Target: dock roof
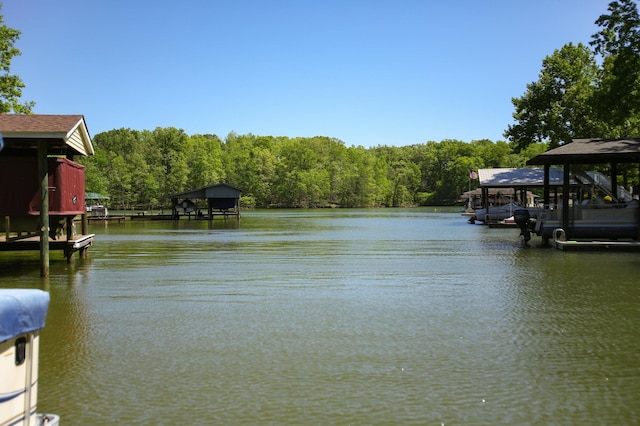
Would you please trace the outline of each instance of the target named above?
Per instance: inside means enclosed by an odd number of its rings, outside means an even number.
[[[527,187],[544,187],[544,168],[493,168],[489,169],[478,169],[479,184],[481,187],[504,188]],[[563,182],[563,168],[550,168],[550,185],[561,186]]]
[[[0,133],[4,137],[6,151],[3,155],[9,155],[8,151],[14,154],[37,150],[38,141],[44,140],[47,144],[48,154],[57,155],[94,155],[94,148],[83,115],[55,115],[33,114],[24,115],[20,114],[0,114]]]
[[[231,185],[223,183],[219,183],[214,185],[180,193],[168,195],[164,198],[179,199],[204,199],[227,198],[239,198],[242,190]]]
[[[526,163],[529,165],[576,164],[598,164],[611,162],[626,163],[633,163],[640,162],[640,138],[610,139],[597,138],[595,139],[575,139],[570,143],[561,146],[543,153],[533,158]]]

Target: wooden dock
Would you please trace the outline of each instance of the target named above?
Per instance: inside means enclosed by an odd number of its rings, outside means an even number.
[[[90,222],[109,222],[114,221],[119,223],[126,220],[126,216],[122,215],[118,215],[120,216],[91,216],[86,219]]]
[[[126,217],[131,220],[173,220],[174,218],[173,214],[157,213],[138,212],[134,214],[128,214]]]
[[[514,222],[497,221],[495,222],[490,221],[485,224],[490,228],[518,228],[518,225]]]
[[[88,248],[92,245],[95,234],[88,234],[84,235],[74,235],[69,241],[65,235],[61,236],[56,239],[49,238],[49,250],[62,250],[68,261],[71,261],[74,253],[79,251],[81,256],[85,255]],[[25,251],[32,250],[36,251],[40,250],[40,240],[38,235],[13,236],[7,239],[6,235],[0,235],[0,251]]]
[[[576,240],[567,240],[565,231],[559,228],[554,231],[553,238],[550,242],[554,248],[565,251],[636,251],[640,250],[640,241],[627,239],[615,240],[588,240],[584,239]]]
[[[555,240],[552,243],[555,248],[565,251],[640,251],[640,241],[584,241],[568,240],[570,241]]]
[[[233,218],[240,219],[240,212],[213,212],[211,216],[194,214],[180,214],[180,215],[160,213],[150,213],[152,214],[145,213],[131,214],[126,216],[126,219],[138,221],[139,220],[173,220],[171,221],[180,220],[212,220],[216,218],[225,218],[223,219]]]

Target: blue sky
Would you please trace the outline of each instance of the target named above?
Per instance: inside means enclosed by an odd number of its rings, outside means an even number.
[[[593,22],[607,12],[608,0],[184,0],[179,2],[158,0],[5,0],[2,8],[5,24],[22,32],[16,45],[23,53],[12,61],[11,72],[20,76],[26,85],[22,99],[36,101],[35,114],[84,114],[91,135],[118,128],[150,131],[158,127],[177,127],[190,135],[210,133],[225,138],[228,133],[298,137],[327,136],[343,140],[347,146],[405,145],[452,139],[467,141],[482,139],[504,140],[503,131],[513,122],[511,98],[523,96],[527,83],[537,80],[543,58],[568,43],[589,42],[598,28]]]

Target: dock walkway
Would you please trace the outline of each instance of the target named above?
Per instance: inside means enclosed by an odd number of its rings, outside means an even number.
[[[126,220],[126,216],[122,215],[113,216],[109,215],[110,216],[91,216],[87,218],[88,222],[109,222],[116,221],[119,223]]]
[[[84,235],[74,235],[69,241],[65,235],[61,236],[56,239],[49,238],[49,250],[62,250],[68,261],[71,261],[73,253],[80,251],[81,256],[85,254],[87,249],[92,245],[95,234],[88,234]],[[15,251],[40,250],[40,240],[38,235],[30,235],[9,237],[7,240],[6,235],[0,235],[0,251]]]
[[[566,241],[556,240],[552,242],[556,249],[567,251],[640,251],[640,241],[580,241],[572,240]]]
[[[640,241],[636,240],[621,239],[619,240],[600,240],[578,239],[573,240],[567,239],[565,231],[560,228],[554,230],[552,242],[551,243],[554,248],[565,251],[636,251],[640,250]]]

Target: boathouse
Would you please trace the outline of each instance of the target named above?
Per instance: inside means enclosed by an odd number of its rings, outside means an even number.
[[[110,198],[109,196],[93,192],[86,192],[85,195],[85,200],[86,210],[89,215],[90,213],[90,218],[98,218],[103,219],[109,217],[108,210],[106,203]]]
[[[544,165],[544,204],[547,209],[550,205],[550,171],[552,165],[563,165],[563,180],[562,193],[568,195],[562,197],[558,229],[566,239],[577,238],[596,238],[606,240],[615,240],[619,238],[630,238],[636,240],[640,239],[640,217],[637,202],[637,190],[631,202],[622,202],[616,199],[622,191],[618,187],[618,176],[619,164],[633,164],[640,165],[640,138],[620,139],[609,139],[596,138],[592,139],[575,139],[571,142],[541,154],[528,161],[528,165]],[[597,165],[608,165],[610,185],[609,192],[614,202],[607,206],[575,206],[570,210],[570,198],[572,169],[578,170],[584,165]],[[616,213],[609,222],[600,219],[605,212]],[[597,223],[597,226],[586,227],[583,223]],[[624,217],[621,213],[629,213],[629,218]],[[550,237],[543,234],[543,240]],[[599,217],[595,218],[596,213]]]
[[[180,193],[168,195],[166,198],[170,198],[172,203],[172,213],[174,219],[179,219],[181,215],[189,216],[193,215],[197,218],[207,218],[210,220],[217,216],[221,216],[226,217],[231,216],[240,217],[239,201],[242,190],[226,183],[220,183],[214,185]],[[206,200],[206,205],[207,211],[206,215],[199,210],[196,200]]]
[[[478,170],[479,188],[463,193],[463,197],[470,205],[474,201],[479,199],[481,207],[480,215],[476,215],[475,219],[486,224],[491,224],[498,221],[504,216],[508,217],[513,215],[513,211],[502,211],[505,207],[515,203],[528,210],[532,217],[537,216],[538,209],[536,201],[536,195],[528,189],[540,189],[544,187],[544,168],[488,168]],[[549,169],[549,187],[556,189],[562,186],[563,180],[563,169],[558,167]],[[512,209],[520,208],[513,205]]]
[[[94,151],[84,117],[80,115],[32,115],[0,114],[0,132],[5,144],[0,154],[0,245],[0,250],[40,250],[42,276],[49,276],[49,249],[63,250],[69,262],[76,251],[86,254],[86,250],[92,243],[94,235],[87,234],[86,223],[84,166],[72,161],[76,156],[93,155]],[[76,215],[83,215],[81,235],[75,234],[73,220]]]

